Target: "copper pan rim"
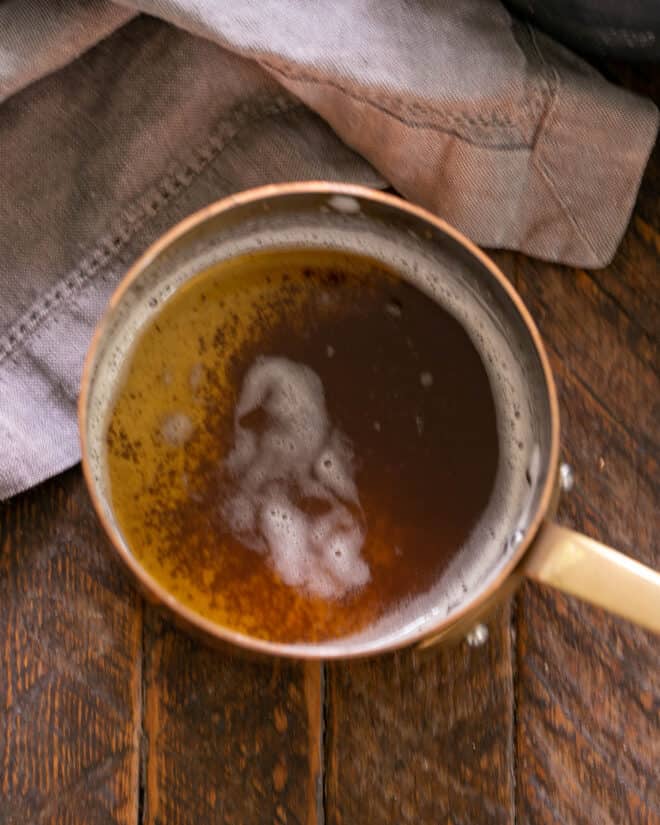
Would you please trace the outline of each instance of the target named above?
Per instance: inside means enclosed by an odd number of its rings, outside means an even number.
[[[78,416],[83,472],[95,511],[118,556],[150,599],[167,608],[186,625],[200,631],[220,643],[238,647],[252,654],[303,660],[326,660],[358,658],[382,654],[419,643],[448,629],[457,622],[468,620],[471,613],[477,614],[482,606],[491,599],[518,565],[533,541],[551,505],[558,471],[560,426],[558,402],[554,379],[540,333],[520,296],[492,260],[459,231],[431,213],[396,196],[359,185],[320,181],[265,185],[226,197],[207,206],[181,221],[156,240],[130,267],[113,294],[95,330],[84,362],[78,404]],[[538,507],[522,540],[486,587],[447,616],[400,637],[353,641],[349,639],[313,644],[304,643],[288,644],[269,641],[238,633],[207,619],[179,602],[147,572],[125,546],[115,527],[108,519],[97,491],[90,462],[87,432],[87,413],[95,362],[112,313],[134,282],[149,265],[174,242],[199,225],[237,206],[274,198],[305,194],[342,195],[379,203],[407,213],[429,224],[461,245],[502,288],[525,326],[542,367],[550,413],[550,443],[549,458]]]

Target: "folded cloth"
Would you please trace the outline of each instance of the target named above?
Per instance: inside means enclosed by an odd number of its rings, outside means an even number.
[[[405,195],[435,211],[483,245],[518,249],[536,256],[582,266],[601,266],[610,260],[628,222],[642,173],[657,133],[658,114],[651,102],[611,85],[570,52],[511,18],[496,0],[458,0],[452,3],[339,0],[332,4],[278,0],[232,3],[227,0],[139,0],[121,5],[103,0],[6,0],[0,6],[0,318],[0,498],[5,498],[75,463],[79,457],[74,408],[85,349],[106,300],[132,259],[168,226],[203,205],[233,191],[266,182],[310,178],[344,179],[380,186],[390,183]],[[163,19],[136,17],[143,10]]]

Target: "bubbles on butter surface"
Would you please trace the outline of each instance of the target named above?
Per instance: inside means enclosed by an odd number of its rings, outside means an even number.
[[[193,393],[197,392],[200,388],[204,380],[204,368],[201,362],[196,362],[191,368],[189,372],[189,386]]]
[[[160,431],[161,435],[166,442],[172,446],[181,446],[187,442],[193,434],[194,429],[194,425],[189,416],[184,413],[176,412],[165,416],[161,422]]]
[[[329,420],[322,383],[317,374],[308,367],[285,358],[258,358],[245,377],[234,417],[234,441],[224,465],[231,480],[232,493],[223,505],[223,515],[230,529],[246,546],[265,555],[284,583],[315,596],[335,600],[362,586],[370,579],[370,569],[361,554],[366,531],[354,476],[353,455],[348,441]],[[250,426],[257,411],[264,426]]]

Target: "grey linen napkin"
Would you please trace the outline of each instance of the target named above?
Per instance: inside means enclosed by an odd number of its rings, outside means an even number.
[[[94,324],[126,267],[153,239],[179,218],[230,192],[271,181],[318,178],[352,180],[379,187],[391,183],[405,195],[440,214],[482,245],[519,249],[535,256],[582,266],[602,266],[610,260],[625,229],[657,130],[658,112],[650,102],[606,83],[593,69],[554,42],[513,20],[495,0],[463,0],[451,3],[338,0],[332,4],[275,0],[235,3],[218,0],[139,0],[132,8],[101,0],[11,1],[0,4],[0,188],[0,498],[6,498],[75,463],[79,459],[75,406],[83,358]],[[169,22],[133,16],[141,9]]]

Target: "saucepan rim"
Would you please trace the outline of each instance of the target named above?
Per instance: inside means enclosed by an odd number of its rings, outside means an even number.
[[[376,655],[418,643],[477,613],[511,574],[531,545],[550,507],[555,489],[559,457],[559,410],[554,379],[540,334],[520,296],[493,261],[463,234],[435,215],[394,195],[359,185],[319,181],[265,185],[235,194],[208,205],[177,224],[155,241],[130,267],[115,291],[95,330],[85,359],[78,402],[78,414],[83,474],[97,515],[116,552],[148,597],[168,608],[187,626],[201,631],[216,641],[232,645],[254,654],[299,659],[346,659]],[[96,362],[115,310],[140,275],[161,253],[196,227],[228,210],[263,200],[303,194],[324,195],[341,195],[374,202],[402,211],[422,220],[454,240],[487,271],[505,293],[526,328],[542,369],[550,416],[549,458],[538,504],[523,538],[488,584],[446,617],[441,617],[402,637],[379,637],[367,640],[340,639],[332,642],[287,644],[261,639],[233,631],[202,616],[179,602],[152,577],[125,545],[103,506],[90,462],[88,438],[88,409]]]

